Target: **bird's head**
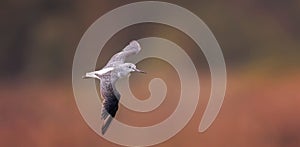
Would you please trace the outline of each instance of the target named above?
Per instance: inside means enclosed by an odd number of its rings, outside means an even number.
[[[135,64],[131,63],[125,63],[121,65],[120,68],[120,75],[121,73],[120,77],[123,77],[130,74],[132,72],[145,73],[147,72],[137,69]]]
[[[124,63],[125,67],[129,72],[133,72],[144,73],[144,74],[147,72],[137,69],[135,64],[131,63]]]

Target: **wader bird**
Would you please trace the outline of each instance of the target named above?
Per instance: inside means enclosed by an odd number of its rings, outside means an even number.
[[[114,55],[109,61],[106,65],[105,67],[100,70],[86,73],[83,77],[84,78],[90,78],[99,79],[100,81],[100,91],[103,98],[101,114],[102,127],[101,130],[103,135],[107,130],[111,122],[115,116],[118,109],[118,105],[120,97],[120,93],[116,90],[115,85],[116,81],[120,78],[127,77],[129,77],[130,73],[133,72],[145,73],[144,71],[137,69],[135,64],[131,63],[125,63],[125,60],[128,56],[137,54],[141,49],[140,45],[137,41],[133,41],[128,45],[120,52]]]

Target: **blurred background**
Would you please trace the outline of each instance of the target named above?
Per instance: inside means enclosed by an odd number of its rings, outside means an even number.
[[[300,146],[300,95],[299,91],[300,77],[299,67],[300,63],[300,0],[262,0],[233,0],[223,1],[219,0],[205,1],[167,1],[188,9],[201,18],[209,27],[214,34],[222,49],[226,63],[228,75],[227,91],[221,111],[212,126],[204,133],[197,133],[199,123],[206,106],[210,92],[210,74],[206,60],[193,40],[179,30],[165,25],[150,23],[134,25],[126,28],[114,35],[107,43],[99,56],[97,69],[102,68],[112,55],[120,50],[129,42],[134,39],[153,36],[166,38],[180,45],[192,59],[197,68],[202,87],[198,107],[193,117],[186,127],[172,138],[158,145],[159,147],[176,146],[203,146],[218,147],[225,146],[242,147],[264,146],[279,147],[284,146],[293,147]],[[119,146],[103,139],[90,129],[81,116],[75,102],[72,89],[71,74],[73,58],[77,46],[83,34],[94,21],[107,12],[122,5],[135,1],[130,0],[126,1],[92,0],[81,1],[77,0],[1,0],[0,5],[1,22],[0,27],[0,121],[0,146],[4,147],[27,146],[40,146],[44,147],[63,146]],[[148,82],[154,77],[160,77],[166,81],[169,91],[163,104],[155,111],[146,113],[137,113],[120,106],[117,116],[118,120],[131,125],[142,126],[153,125],[163,120],[172,113],[178,103],[180,87],[178,77],[173,68],[166,62],[156,59],[146,59],[137,65],[149,73],[147,77],[133,74],[130,79],[133,91],[136,96],[142,99],[149,97]]]

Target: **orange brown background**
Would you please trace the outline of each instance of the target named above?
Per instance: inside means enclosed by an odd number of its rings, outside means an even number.
[[[197,110],[188,125],[174,137],[156,146],[163,147],[171,146],[242,147],[265,146],[276,147],[293,147],[300,146],[300,94],[299,90],[300,78],[300,16],[300,1],[294,0],[281,1],[237,0],[222,1],[218,0],[208,1],[192,1],[166,1],[185,7],[201,18],[209,27],[214,34],[222,49],[226,63],[228,75],[227,91],[221,111],[212,126],[204,133],[197,133],[199,123],[207,103],[210,92],[210,77],[207,63],[199,47],[184,33],[174,28],[159,24],[144,24],[134,25],[124,29],[116,34],[106,44],[98,60],[97,69],[101,68],[113,54],[119,51],[131,40],[152,36],[161,37],[171,40],[179,45],[189,54],[197,68],[201,86],[201,93]],[[1,33],[0,66],[0,147],[26,146],[30,147],[83,146],[119,146],[103,139],[90,129],[81,116],[75,102],[72,90],[71,75],[73,56],[80,39],[87,28],[97,19],[105,13],[115,8],[133,1],[88,0],[84,1],[76,0],[28,0],[24,1],[12,0],[5,0],[0,2],[1,21],[0,26]],[[134,73],[130,79],[133,92],[136,96],[142,99],[149,96],[148,85],[149,80],[154,77],[160,77],[166,81],[168,88],[168,94],[162,105],[152,112],[144,113],[136,113],[121,106],[116,117],[121,121],[128,124],[139,126],[152,125],[163,120],[172,113],[178,103],[180,86],[178,76],[172,66],[163,61],[155,59],[147,59],[137,65],[149,73],[146,77]]]

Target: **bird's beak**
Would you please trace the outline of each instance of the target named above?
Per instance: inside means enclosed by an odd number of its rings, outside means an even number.
[[[141,73],[146,74],[146,72],[138,69],[135,69],[135,71]]]

